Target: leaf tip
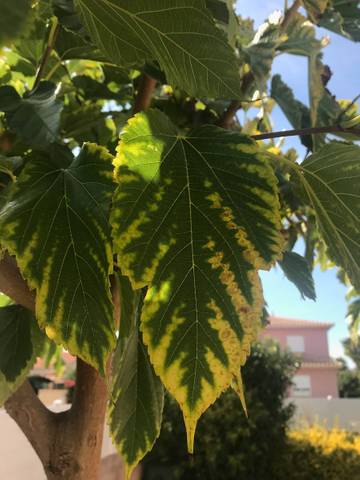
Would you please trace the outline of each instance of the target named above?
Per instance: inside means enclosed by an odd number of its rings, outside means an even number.
[[[186,429],[187,439],[187,443],[188,453],[192,455],[194,452],[194,442],[197,423],[197,419],[193,417],[184,415],[184,420]]]
[[[244,387],[241,372],[240,370],[239,373],[233,380],[232,385],[233,390],[235,391],[239,398],[246,417],[248,418],[248,412],[246,402]]]

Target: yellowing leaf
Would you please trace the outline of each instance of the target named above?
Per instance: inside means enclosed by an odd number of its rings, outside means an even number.
[[[189,451],[193,450],[194,434],[198,418],[236,378],[260,326],[263,302],[261,285],[257,269],[270,267],[279,256],[281,248],[279,209],[275,175],[251,138],[210,126],[200,128],[185,137],[180,135],[164,114],[151,110],[146,114],[139,114],[129,121],[121,138],[115,163],[119,186],[115,195],[112,219],[114,243],[121,269],[129,276],[135,289],[149,284],[142,311],[141,324],[144,342],[147,346],[152,364],[166,387],[178,401],[182,409],[187,429]]]
[[[132,325],[130,335],[127,339],[119,338],[112,364],[113,382],[111,389],[111,397],[109,411],[109,427],[113,441],[126,464],[126,480],[130,479],[131,473],[139,462],[152,447],[160,433],[164,396],[163,387],[150,362],[147,350],[142,340],[142,336],[139,330],[139,319],[142,302],[137,293],[133,292],[133,296],[137,298],[137,308],[126,322]]]
[[[77,158],[73,159],[66,149],[54,148],[50,154],[34,153],[27,158],[25,167],[9,191],[8,200],[0,211],[0,224],[3,246],[16,256],[19,267],[31,287],[36,289],[36,316],[40,325],[50,337],[104,373],[107,355],[114,345],[114,333],[109,278],[112,268],[112,256],[108,222],[109,197],[113,191],[111,157],[105,149],[87,143]]]

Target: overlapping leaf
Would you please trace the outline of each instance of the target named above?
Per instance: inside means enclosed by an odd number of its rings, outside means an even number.
[[[189,450],[193,450],[193,438],[198,418],[237,377],[261,322],[263,303],[261,287],[257,269],[270,267],[278,256],[282,243],[279,233],[280,224],[275,174],[250,138],[214,127],[202,127],[186,137],[180,136],[165,114],[151,110],[146,114],[139,114],[129,121],[122,136],[116,161],[118,186],[115,196],[112,216],[113,234],[119,265],[130,278],[135,289],[149,284],[141,319],[144,343],[148,346],[151,362],[165,385],[181,405],[187,429]]]
[[[105,149],[87,143],[75,160],[57,147],[49,154],[34,153],[27,160],[27,164],[11,189],[7,202],[0,212],[1,243],[16,255],[19,267],[32,288],[36,288],[36,315],[41,327],[46,329],[48,336],[103,372],[107,355],[114,343],[112,308],[108,275],[112,268],[112,256],[109,235],[108,219],[109,197],[113,191],[111,157]]]
[[[319,18],[325,11],[328,6],[329,2],[329,0],[303,0],[303,4],[309,15],[312,21],[316,22]]]
[[[21,384],[25,379],[36,360],[37,356],[41,354],[44,343],[44,336],[40,330],[32,313],[18,305],[11,305],[0,308],[0,407],[7,399]]]
[[[1,10],[0,19],[0,46],[5,41],[13,40],[21,30],[25,23],[27,15],[30,10],[31,4],[31,0],[14,0],[10,1],[2,1],[0,6]]]
[[[56,89],[55,85],[49,82],[41,82],[38,88],[32,93],[25,95],[22,99],[13,87],[9,86],[4,86],[0,88],[0,111],[5,112],[6,121],[10,129],[17,133],[21,139],[28,143],[39,147],[43,147],[57,140],[59,132],[60,118],[62,104],[56,98]]]
[[[316,297],[314,282],[311,271],[308,264],[307,260],[303,257],[295,252],[285,252],[282,259],[279,263],[282,269],[288,280],[295,284],[299,291],[303,299],[306,297],[315,301]]]
[[[33,343],[33,339],[37,337],[41,338],[42,335],[32,313],[23,307],[18,305],[11,305],[0,308],[0,371],[9,382],[15,381],[32,358],[34,350]]]
[[[246,46],[242,48],[246,62],[250,65],[259,88],[265,91],[266,89],[266,82],[270,74],[277,47],[281,44],[281,36],[282,32],[280,26],[280,17],[274,19],[270,17],[264,24],[260,26],[251,42]]]
[[[233,46],[235,46],[239,27],[238,19],[234,10],[234,2],[231,0],[206,0],[206,6],[212,13],[217,23],[225,32],[227,36],[229,43]]]
[[[301,14],[297,13],[291,17],[291,21],[289,23],[285,32],[287,36],[286,40],[279,45],[278,49],[283,52],[298,55],[309,56],[323,47],[321,41],[316,38],[316,34],[314,26]]]
[[[136,309],[131,312],[127,309],[126,313],[130,314],[131,318],[124,319],[123,311],[121,321],[131,325],[130,335],[123,347],[123,339],[119,336],[118,344],[113,361],[113,381],[109,411],[109,425],[112,438],[119,452],[126,464],[125,479],[129,479],[132,471],[148,451],[150,451],[160,432],[164,394],[162,385],[150,362],[147,350],[143,343],[141,334],[139,330],[139,320],[142,302],[138,300],[140,295],[134,294],[138,301]]]
[[[168,82],[181,88],[191,95],[200,97],[205,96],[223,98],[237,98],[241,96],[239,76],[234,53],[227,42],[224,34],[216,27],[213,19],[205,6],[205,0],[152,0],[149,4],[148,0],[74,0],[81,12],[83,20],[93,40],[111,60],[120,65],[141,66],[147,61],[157,60],[165,72]]]
[[[289,164],[296,171],[308,198],[313,205],[322,235],[327,245],[330,257],[334,259],[338,265],[343,267],[355,287],[360,289],[360,192],[359,188],[360,168],[360,146],[337,142],[333,142],[323,147],[316,153],[306,159],[301,165]]]

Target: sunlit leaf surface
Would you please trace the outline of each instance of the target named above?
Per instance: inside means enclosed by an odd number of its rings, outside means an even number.
[[[46,329],[48,336],[103,372],[107,355],[114,344],[114,331],[110,293],[109,276],[112,270],[112,256],[108,222],[109,197],[113,191],[111,157],[104,148],[87,143],[75,159],[58,147],[49,154],[34,153],[28,157],[26,166],[11,189],[7,202],[0,212],[0,226],[3,245],[16,255],[18,265],[31,287],[37,289],[36,304],[36,316],[41,327]]]
[[[168,390],[175,396],[183,411],[188,433],[189,450],[193,450],[193,439],[198,418],[232,382],[249,352],[250,344],[256,336],[263,307],[262,289],[257,270],[270,267],[279,256],[282,244],[278,234],[280,223],[275,175],[251,138],[215,127],[203,127],[186,136],[181,136],[165,115],[155,110],[139,114],[129,121],[121,138],[115,163],[118,188],[115,195],[112,220],[115,248],[122,271],[130,277],[134,289],[149,285],[145,299],[141,319],[144,342],[148,347],[152,364]]]

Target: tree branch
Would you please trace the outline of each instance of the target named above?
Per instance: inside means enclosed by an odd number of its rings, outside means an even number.
[[[23,278],[15,261],[9,254],[5,253],[3,257],[0,261],[0,291],[10,297],[14,302],[27,308],[32,311],[35,311],[35,292],[29,290],[27,283]]]
[[[228,129],[232,127],[237,111],[242,107],[242,101],[238,100],[233,100],[218,121],[217,125],[222,128]],[[244,95],[254,80],[254,76],[253,76],[252,72],[247,72],[249,73],[245,74],[242,80],[241,90]]]
[[[39,399],[27,379],[5,403],[5,408],[7,412],[13,419],[21,429],[33,447],[44,466],[49,463],[51,456],[51,439],[54,438],[56,426],[56,414],[48,410]]]
[[[217,125],[223,128],[228,129],[232,127],[237,111],[241,108],[242,104],[241,100],[233,100],[218,121]],[[292,6],[285,13],[284,18],[280,27],[282,31],[286,30],[293,17],[301,5],[301,0],[295,0]],[[254,76],[250,70],[243,78],[241,89],[242,93],[245,94],[250,85],[254,80]]]
[[[301,129],[288,130],[282,131],[268,132],[260,134],[252,135],[253,140],[262,140],[275,138],[296,136],[300,136],[317,134],[336,133],[345,133],[352,134],[356,136],[360,136],[360,128],[344,128],[338,125],[322,127],[317,127]]]
[[[36,90],[42,78],[49,59],[51,55],[53,49],[60,29],[60,25],[57,18],[55,16],[52,25],[51,25],[48,39],[46,48],[39,65],[34,83],[32,90]]]
[[[285,12],[284,18],[281,25],[281,30],[285,31],[291,22],[298,9],[300,8],[301,4],[301,0],[295,0],[291,7]]]
[[[136,96],[134,105],[133,109],[133,113],[135,114],[145,110],[151,105],[152,95],[156,87],[157,81],[148,75],[143,73],[142,79],[141,77],[139,88]]]

